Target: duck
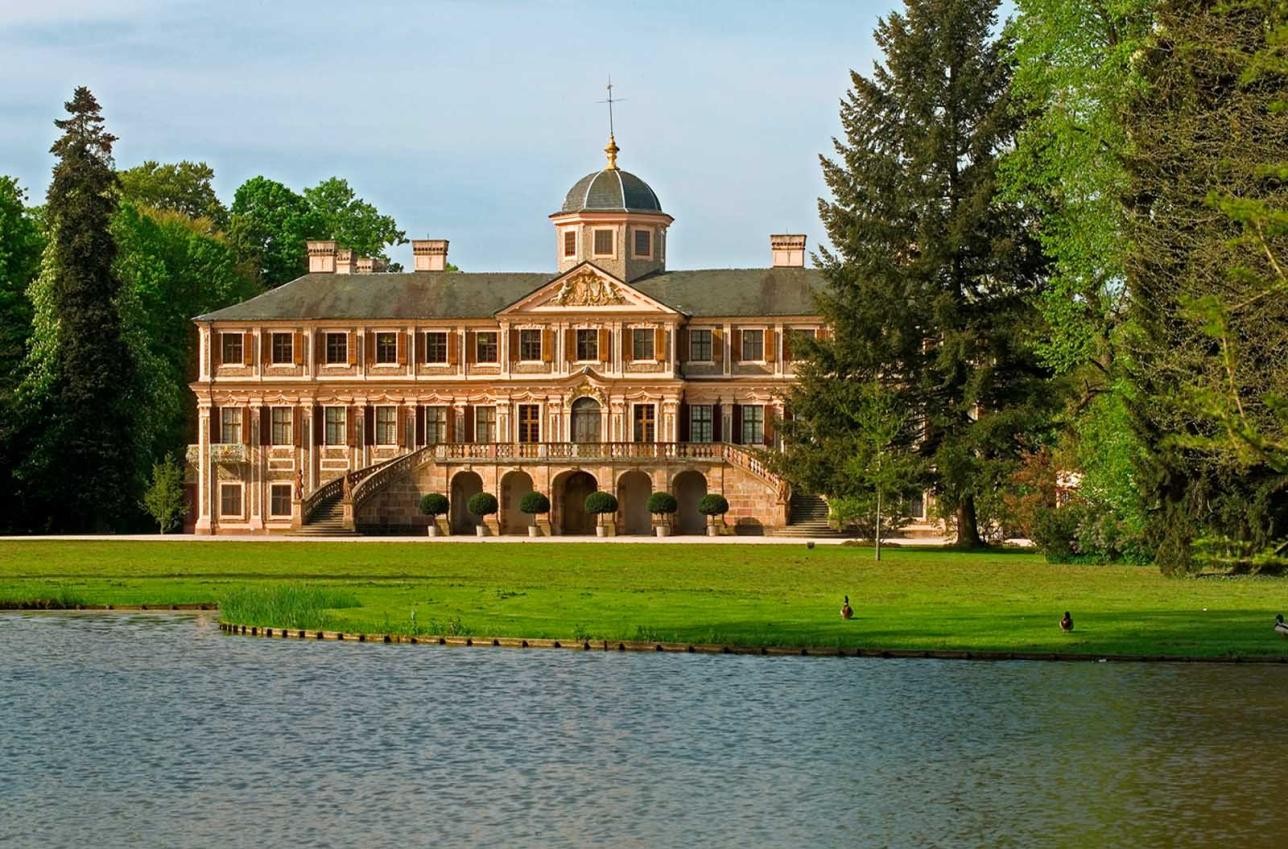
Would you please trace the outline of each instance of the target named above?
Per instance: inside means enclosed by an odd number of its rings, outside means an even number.
[[[1288,623],[1285,623],[1284,614],[1277,614],[1275,620],[1274,631],[1282,637],[1288,639]]]
[[[1062,631],[1067,632],[1071,632],[1074,628],[1074,623],[1069,611],[1065,611],[1063,616],[1059,621],[1059,625]]]
[[[845,595],[843,603],[840,613],[843,620],[850,620],[853,616],[853,610],[850,605],[848,595]]]

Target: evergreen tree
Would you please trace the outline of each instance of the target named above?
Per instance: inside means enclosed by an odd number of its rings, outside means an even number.
[[[37,525],[56,530],[111,530],[129,516],[141,489],[129,430],[135,385],[135,365],[123,337],[118,301],[122,286],[112,269],[117,250],[109,227],[117,204],[118,184],[111,157],[114,137],[104,129],[99,105],[88,88],[79,87],[65,107],[69,116],[54,123],[64,132],[51,149],[57,158],[45,208],[48,240],[40,275],[32,287],[35,334],[21,395],[22,413],[31,430],[30,450],[18,471]]]
[[[998,155],[1014,142],[1019,123],[1009,101],[1008,45],[993,36],[997,23],[995,0],[908,0],[905,11],[883,18],[874,36],[885,57],[869,77],[852,72],[852,88],[840,108],[844,139],[835,141],[836,160],[822,159],[831,199],[820,202],[821,216],[835,251],[821,251],[820,264],[829,284],[819,307],[833,329],[833,337],[810,346],[802,382],[791,400],[794,419],[783,427],[788,443],[788,468],[818,469],[829,439],[846,431],[844,408],[853,405],[863,384],[882,380],[917,425],[902,435],[899,448],[926,456],[940,507],[956,527],[958,545],[980,544],[980,508],[1013,467],[1025,433],[1042,421],[1047,373],[1038,366],[1034,351],[1041,325],[1033,301],[1041,285],[1044,265],[1029,210],[998,199]]]
[[[1127,259],[1131,327],[1129,368],[1133,421],[1146,449],[1136,471],[1147,496],[1147,532],[1164,572],[1193,571],[1211,563],[1251,567],[1288,547],[1288,471],[1282,451],[1288,443],[1288,254],[1288,110],[1288,70],[1283,61],[1288,42],[1288,10],[1283,0],[1234,0],[1220,4],[1195,0],[1166,0],[1158,6],[1158,25],[1139,62],[1146,86],[1132,104],[1128,126],[1135,148],[1129,163],[1129,253]]]

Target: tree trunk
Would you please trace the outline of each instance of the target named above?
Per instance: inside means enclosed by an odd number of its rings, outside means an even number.
[[[965,496],[958,506],[956,512],[957,538],[953,545],[957,548],[964,548],[968,549],[982,547],[983,544],[978,531],[976,509],[973,496]]]

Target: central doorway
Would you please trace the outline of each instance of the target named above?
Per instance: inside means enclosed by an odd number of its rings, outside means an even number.
[[[583,397],[574,402],[571,409],[571,440],[575,443],[596,443],[601,442],[601,406],[595,399],[588,397]]]
[[[584,503],[587,496],[598,489],[596,478],[584,471],[576,471],[569,474],[558,483],[557,490],[560,530],[563,535],[591,535],[595,533],[596,517],[586,511]]]

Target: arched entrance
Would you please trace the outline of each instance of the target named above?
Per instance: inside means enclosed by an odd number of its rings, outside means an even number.
[[[598,488],[595,478],[586,471],[567,472],[556,479],[554,486],[558,525],[563,535],[594,535],[596,517],[586,512],[584,505],[585,497]]]
[[[467,505],[468,501],[473,495],[482,491],[482,479],[477,473],[469,471],[458,472],[452,479],[449,516],[452,533],[458,535],[473,535],[480,518],[469,512]]]
[[[515,470],[503,476],[500,486],[500,530],[502,534],[511,534],[515,535],[526,534],[532,518],[520,510],[520,500],[534,488],[531,477],[525,472]]]
[[[623,522],[623,533],[630,535],[645,535],[651,532],[651,517],[647,508],[647,501],[652,492],[652,482],[649,476],[642,471],[634,470],[622,475],[618,483],[618,500]]]
[[[571,410],[571,441],[575,443],[593,443],[602,442],[601,429],[602,413],[600,404],[592,397],[583,397],[573,402]]]
[[[698,503],[707,493],[707,481],[703,474],[690,469],[676,476],[673,482],[673,491],[678,503],[678,509],[675,519],[675,532],[682,534],[701,534],[705,532],[706,518],[698,510]]]

